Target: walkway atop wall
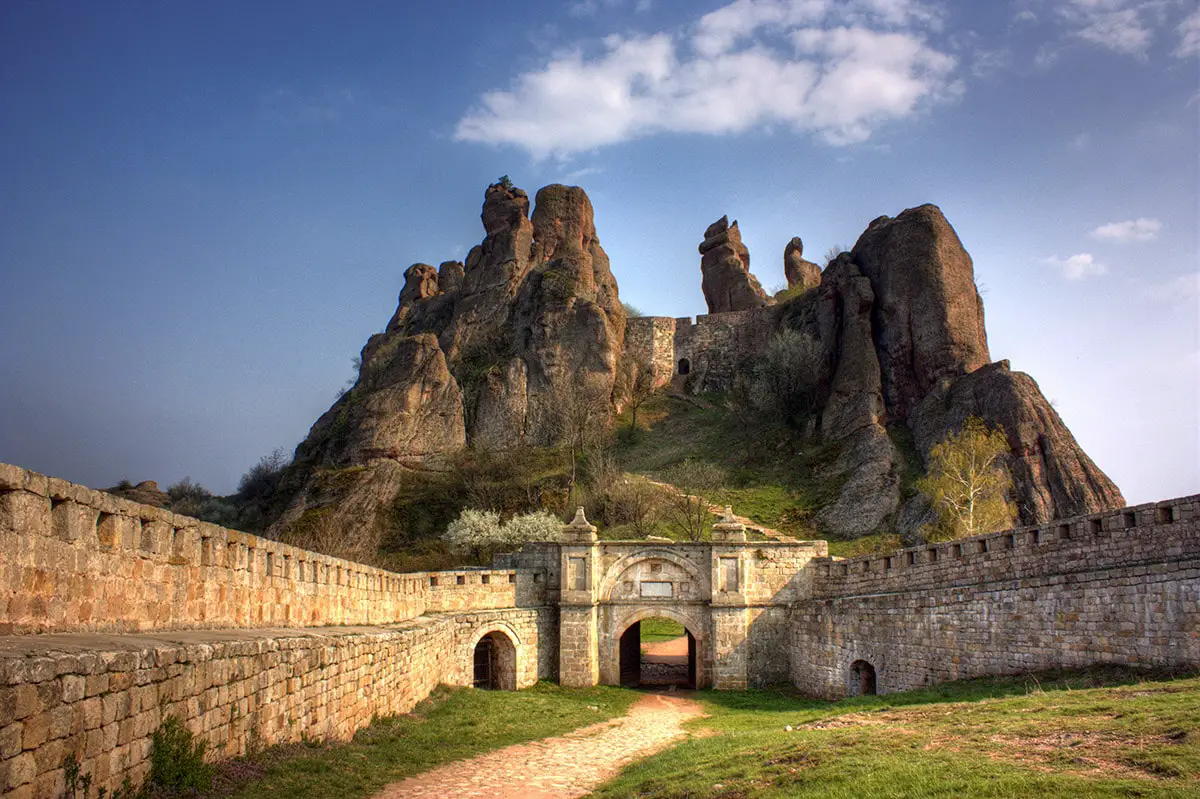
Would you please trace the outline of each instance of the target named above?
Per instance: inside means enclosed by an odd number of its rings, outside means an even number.
[[[469,759],[452,763],[391,785],[374,799],[442,799],[449,796],[470,799],[571,799],[585,795],[615,775],[625,765],[649,755],[686,736],[682,723],[702,715],[699,703],[676,696],[649,694],[640,699],[625,716],[580,729],[566,735],[509,747]]]

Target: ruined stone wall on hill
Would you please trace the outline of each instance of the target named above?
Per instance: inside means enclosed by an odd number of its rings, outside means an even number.
[[[767,307],[739,311],[700,315],[693,321],[690,317],[677,318],[674,342],[674,356],[677,374],[686,369],[685,383],[692,392],[713,391],[728,391],[733,387],[735,378],[748,360],[763,352],[776,328],[775,309]]]
[[[471,685],[474,643],[492,630],[505,634],[515,645],[515,687],[534,685],[539,676],[540,635],[557,621],[546,609],[503,609],[425,616],[388,627],[348,627],[307,630],[196,631],[118,636],[75,634],[0,637],[0,794],[7,799],[65,796],[63,758],[73,753],[95,788],[117,789],[127,775],[135,786],[148,774],[151,734],[168,715],[180,719],[218,758],[239,756],[251,748],[305,740],[346,740],[376,717],[408,712],[438,684]]]
[[[669,317],[631,317],[626,320],[625,336],[623,345],[626,356],[632,357],[636,362],[650,364],[654,375],[654,386],[658,388],[669,384],[676,369],[674,338],[676,333],[676,320]]]
[[[792,610],[792,680],[802,691],[833,698],[856,691],[853,664],[862,660],[873,666],[880,694],[961,678],[1103,664],[1194,667],[1200,663],[1200,495],[1079,517],[977,537],[846,560],[815,561],[814,594]]]
[[[514,570],[398,574],[305,550],[203,522],[8,465],[0,464],[0,629],[0,634],[78,631],[132,632],[169,629],[325,626],[339,624],[379,624],[399,622],[432,612],[513,607],[519,594],[527,606],[545,603],[544,587],[533,584],[533,574],[518,575]]]

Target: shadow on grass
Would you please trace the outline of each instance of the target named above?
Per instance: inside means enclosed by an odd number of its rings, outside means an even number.
[[[1165,681],[1200,677],[1200,669],[1137,669],[1113,666],[1073,670],[1056,670],[1001,677],[986,677],[950,682],[915,690],[890,694],[853,697],[836,700],[824,700],[807,697],[789,686],[781,686],[735,692],[706,690],[696,692],[696,697],[715,706],[732,711],[791,712],[802,710],[854,712],[929,704],[973,702],[1039,693],[1132,685],[1148,681]]]

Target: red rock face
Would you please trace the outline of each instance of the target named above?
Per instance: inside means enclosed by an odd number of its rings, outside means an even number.
[[[522,444],[554,444],[564,429],[556,418],[563,394],[582,387],[608,408],[626,323],[616,284],[595,230],[592,205],[582,188],[551,185],[539,191],[532,221],[526,192],[497,184],[487,188],[481,215],[486,238],[470,252],[464,264],[448,260],[438,269],[419,263],[407,269],[397,309],[384,333],[372,337],[363,350],[359,381],[313,426],[285,480],[288,508],[276,529],[315,505],[335,507],[347,528],[368,522],[392,501],[402,482],[401,467],[423,465],[472,445],[490,450]],[[321,471],[366,466],[331,495],[318,487]]]
[[[723,217],[705,230],[704,241],[698,246],[701,256],[702,287],[709,313],[717,313],[744,310],[766,306],[767,302],[766,296],[758,280],[749,272],[750,258],[748,250],[742,242],[736,221],[729,223],[727,217]]]
[[[821,270],[818,265],[803,258],[803,243],[799,237],[794,237],[785,248],[784,255],[784,273],[787,280],[789,289],[800,287],[801,292],[817,287],[821,281]]]
[[[876,297],[873,320],[882,373],[885,403],[893,419],[905,419],[913,407],[944,377],[969,373],[990,362],[981,300],[974,285],[973,264],[953,228],[935,205],[925,205],[904,211],[895,218],[881,217],[873,221],[852,249],[852,258],[872,284]]]

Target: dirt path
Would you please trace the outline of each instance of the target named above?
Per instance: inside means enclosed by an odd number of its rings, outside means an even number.
[[[748,532],[757,532],[772,540],[785,543],[795,543],[799,540],[771,528],[767,527],[748,518],[734,513],[732,519],[746,527]],[[647,477],[645,477],[647,482],[660,488],[682,496],[685,493],[674,485]],[[707,510],[719,519],[725,517],[725,507],[708,503]]]
[[[626,715],[577,730],[566,735],[508,747],[469,759],[454,762],[388,786],[375,799],[442,799],[449,797],[500,799],[571,799],[585,795],[612,777],[628,763],[649,755],[684,737],[683,722],[703,714],[700,705],[692,700],[658,694],[647,694],[638,700]]]
[[[641,644],[641,649],[643,656],[643,662],[651,663],[680,664],[686,665],[688,654],[688,640],[686,635],[671,640]]]

